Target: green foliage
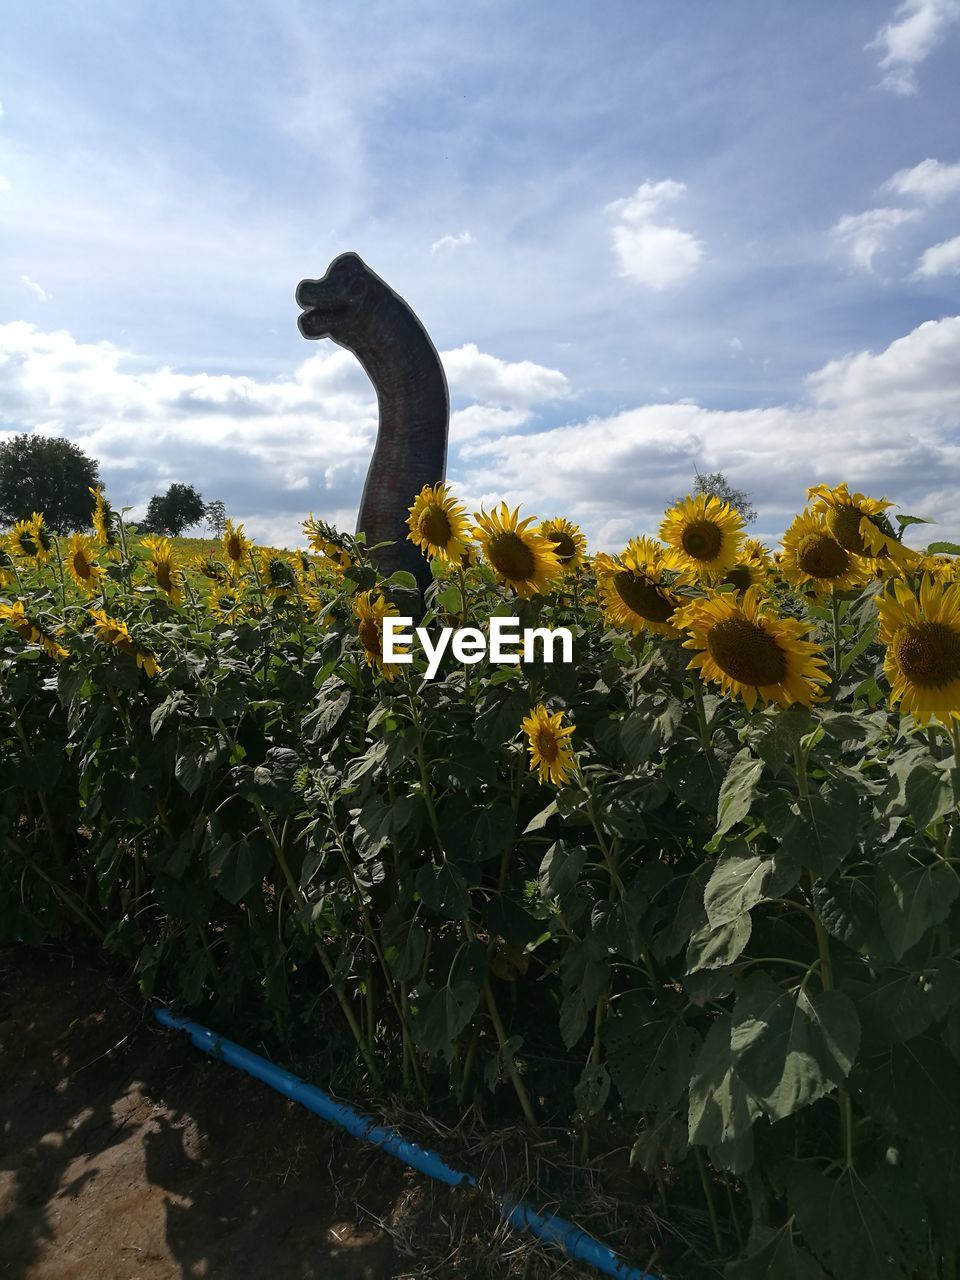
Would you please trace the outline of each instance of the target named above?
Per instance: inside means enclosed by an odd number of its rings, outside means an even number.
[[[59,666],[6,627],[0,637],[0,938],[98,944],[137,971],[144,995],[169,997],[214,1022],[241,1017],[254,1034],[318,1024],[348,1070],[437,1107],[493,1092],[502,1110],[618,1136],[669,1201],[708,1192],[719,1224],[716,1257],[732,1280],[949,1280],[960,1239],[960,960],[960,825],[954,737],[944,728],[922,729],[877,705],[883,653],[848,607],[818,622],[848,672],[821,707],[746,711],[740,702],[703,695],[668,643],[607,632],[583,584],[521,607],[530,617],[576,628],[576,669],[447,663],[428,684],[420,656],[391,683],[376,678],[359,645],[349,595],[372,572],[353,543],[357,563],[328,589],[320,614],[295,592],[271,599],[248,573],[247,594],[260,602],[225,621],[127,580],[126,560],[106,582],[107,602],[163,668],[151,681],[127,653],[95,643],[83,608],[38,579],[30,588],[30,614],[60,636],[71,656]],[[521,717],[546,697],[574,724],[580,774],[559,790],[538,785],[519,731]],[[483,570],[437,579],[425,624],[456,615],[478,626],[505,601]]]
[[[0,527],[30,518],[34,512],[43,512],[49,529],[59,534],[90,528],[92,501],[89,490],[99,484],[98,464],[86,456],[80,448],[65,438],[21,432],[0,444]]]

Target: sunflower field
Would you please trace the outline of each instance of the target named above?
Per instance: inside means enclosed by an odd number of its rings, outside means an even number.
[[[956,1280],[960,1227],[960,547],[941,542],[916,552],[901,541],[910,518],[843,485],[815,487],[776,551],[748,538],[738,513],[713,497],[687,498],[665,513],[658,539],[638,537],[617,555],[593,554],[571,521],[522,519],[505,505],[470,517],[442,485],[415,496],[408,525],[434,570],[421,625],[483,626],[495,615],[572,631],[575,662],[461,663],[448,654],[436,679],[424,680],[425,661],[383,663],[383,617],[421,612],[412,576],[378,577],[368,547],[311,517],[304,525],[308,552],[260,551],[232,524],[214,553],[188,559],[165,538],[138,539],[97,492],[91,535],[53,538],[39,513],[15,526],[0,545],[0,939],[102,949],[136,973],[142,991],[246,1032],[246,1043],[322,1031],[336,1050],[339,1080],[379,1098],[394,1090],[427,1110],[480,1097],[529,1124],[567,1124],[587,1157],[619,1134],[652,1199],[699,1196],[715,1242],[711,1273],[743,1280]]]

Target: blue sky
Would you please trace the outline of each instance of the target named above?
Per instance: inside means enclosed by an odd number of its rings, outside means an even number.
[[[413,305],[443,355],[453,400],[449,478],[470,505],[503,497],[542,517],[563,512],[581,521],[595,544],[615,549],[634,533],[655,531],[664,503],[688,489],[695,471],[720,469],[754,495],[761,533],[775,537],[803,502],[805,485],[840,479],[940,521],[932,536],[960,536],[956,497],[960,472],[960,0],[651,3],[364,3],[24,3],[8,3],[0,58],[0,429],[65,433],[98,459],[112,499],[141,509],[152,493],[179,479],[223,500],[256,536],[293,545],[308,510],[351,528],[376,426],[376,407],[365,377],[347,352],[299,338],[293,288],[351,248]]]

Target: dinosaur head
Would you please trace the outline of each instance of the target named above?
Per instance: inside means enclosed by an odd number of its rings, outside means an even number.
[[[337,257],[330,265],[325,275],[319,280],[302,280],[296,289],[296,301],[303,311],[298,320],[298,327],[305,338],[314,339],[329,337],[336,339],[347,334],[360,319],[371,288],[375,286],[377,279],[356,253],[348,252]]]

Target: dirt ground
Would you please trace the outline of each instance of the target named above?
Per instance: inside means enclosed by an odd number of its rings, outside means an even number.
[[[136,998],[112,986],[103,975],[66,959],[17,948],[0,951],[0,1276],[5,1280],[165,1280],[220,1277],[284,1280],[396,1280],[429,1276],[583,1276],[581,1268],[532,1256],[507,1240],[493,1252],[478,1244],[477,1269],[464,1262],[462,1229],[457,1222],[466,1192],[445,1189],[351,1139],[242,1074],[203,1058],[185,1038],[156,1027]],[[444,1232],[452,1242],[444,1262]]]

